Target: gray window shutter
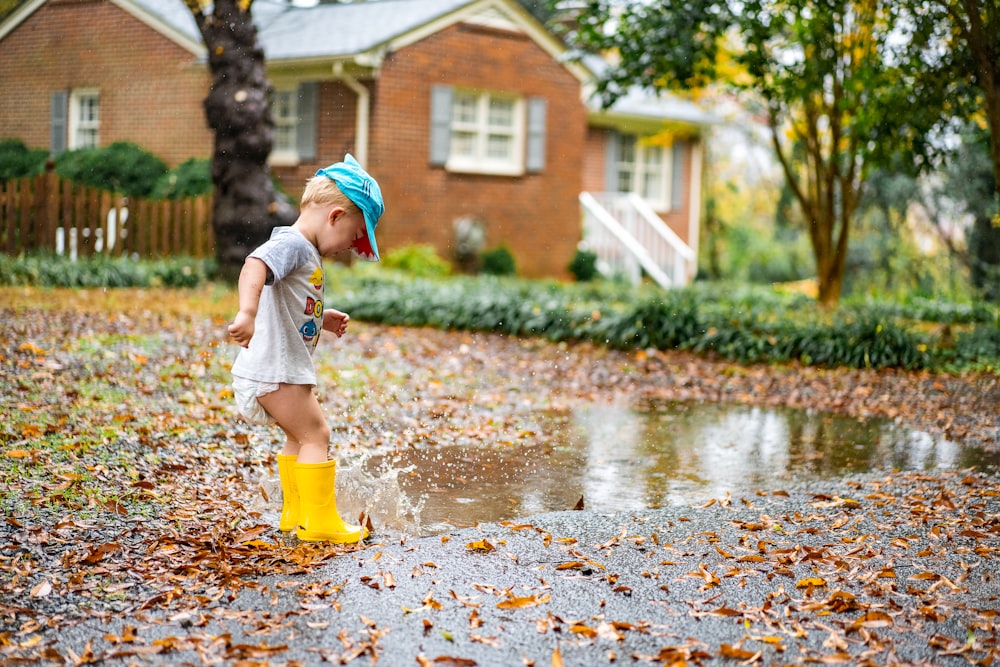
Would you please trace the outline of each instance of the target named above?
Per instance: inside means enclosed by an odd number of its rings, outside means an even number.
[[[672,172],[671,195],[671,209],[679,209],[683,204],[684,198],[683,183],[684,151],[686,142],[681,140],[674,140],[672,150]]]
[[[298,121],[296,129],[296,147],[298,155],[300,161],[310,161],[315,159],[317,155],[318,97],[318,82],[304,82],[299,84],[297,93],[298,97],[297,103]]]
[[[528,172],[541,172],[545,166],[546,115],[547,101],[543,98],[536,97],[528,99],[528,122],[526,168]]]
[[[431,90],[430,131],[430,153],[429,158],[432,166],[442,166],[446,164],[450,151],[451,121],[453,94],[453,87],[445,85],[434,85]]]
[[[63,152],[67,149],[68,135],[68,94],[65,90],[51,93],[50,101],[50,151],[53,156]]]
[[[608,130],[606,134],[605,169],[605,190],[608,192],[617,192],[619,188],[617,162],[618,160],[620,136],[618,132],[614,130]]]

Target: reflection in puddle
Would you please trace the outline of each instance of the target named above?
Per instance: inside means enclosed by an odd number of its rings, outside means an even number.
[[[582,496],[587,509],[604,512],[696,504],[731,493],[734,498],[761,490],[776,490],[793,484],[879,470],[936,471],[959,468],[1000,466],[1000,457],[878,420],[863,422],[847,417],[785,409],[767,409],[729,405],[677,403],[649,411],[595,404],[564,414],[532,415],[540,444],[514,444],[410,449],[371,458],[344,472],[354,481],[345,498],[365,496],[377,525],[410,533],[431,534],[469,525],[573,508]]]

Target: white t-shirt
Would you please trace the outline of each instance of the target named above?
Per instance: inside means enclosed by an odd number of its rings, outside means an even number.
[[[268,282],[262,291],[255,321],[255,331],[247,348],[241,348],[232,368],[232,375],[261,382],[316,385],[316,376],[312,356],[321,334],[323,319],[324,271],[318,250],[298,231],[290,227],[274,228],[270,239],[249,255],[264,262],[269,270]]]

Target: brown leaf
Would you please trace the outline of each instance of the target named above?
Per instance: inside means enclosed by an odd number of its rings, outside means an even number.
[[[91,549],[90,553],[81,561],[88,564],[94,564],[101,561],[108,555],[116,552],[121,549],[121,545],[116,542],[102,544],[95,548]]]
[[[513,596],[497,604],[497,608],[504,609],[511,609],[537,606],[550,601],[551,597],[548,593],[543,595],[535,595],[519,597]]]
[[[560,648],[557,644],[553,652],[552,657],[552,667],[564,667],[564,663],[561,654]]]
[[[735,659],[755,662],[759,660],[761,656],[761,652],[755,652],[735,646],[727,644],[720,644],[720,655],[725,658]]]
[[[30,590],[31,597],[47,597],[52,591],[52,583],[47,579],[46,578]]]
[[[466,658],[448,656],[438,656],[433,660],[434,664],[457,667],[475,667],[479,664],[474,660]]]
[[[891,627],[893,623],[891,616],[883,612],[875,611],[869,611],[854,621],[850,628],[855,630],[861,627],[872,628],[880,628]]]

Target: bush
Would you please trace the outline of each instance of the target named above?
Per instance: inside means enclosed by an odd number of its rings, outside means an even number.
[[[191,158],[181,164],[158,179],[152,191],[152,197],[159,199],[181,199],[209,194],[213,191],[214,185],[211,176],[211,160],[205,159]]]
[[[60,176],[92,187],[114,191],[128,196],[147,197],[151,195],[159,179],[169,172],[166,164],[156,156],[131,143],[125,142],[116,142],[106,147],[98,148],[84,148],[66,152],[56,158],[56,171]]]
[[[516,264],[512,252],[505,246],[502,245],[494,249],[484,252],[481,257],[481,272],[487,275],[500,276],[512,276],[516,274]]]
[[[451,264],[438,256],[433,246],[426,244],[417,244],[396,249],[388,253],[382,258],[382,262],[387,268],[398,269],[415,276],[427,277],[445,276],[451,274]]]
[[[577,249],[568,267],[570,272],[578,282],[586,282],[596,278],[600,275],[597,268],[597,256],[595,252],[589,250]]]
[[[0,265],[0,285],[84,288],[107,287],[194,287],[207,281],[214,272],[214,261],[180,257],[161,260],[140,262],[127,257],[110,257],[99,255],[72,260],[65,256],[40,254],[5,258]]]
[[[45,162],[48,156],[48,151],[41,149],[30,149],[21,141],[17,139],[5,139],[0,142],[0,183],[41,173],[44,169]]]

